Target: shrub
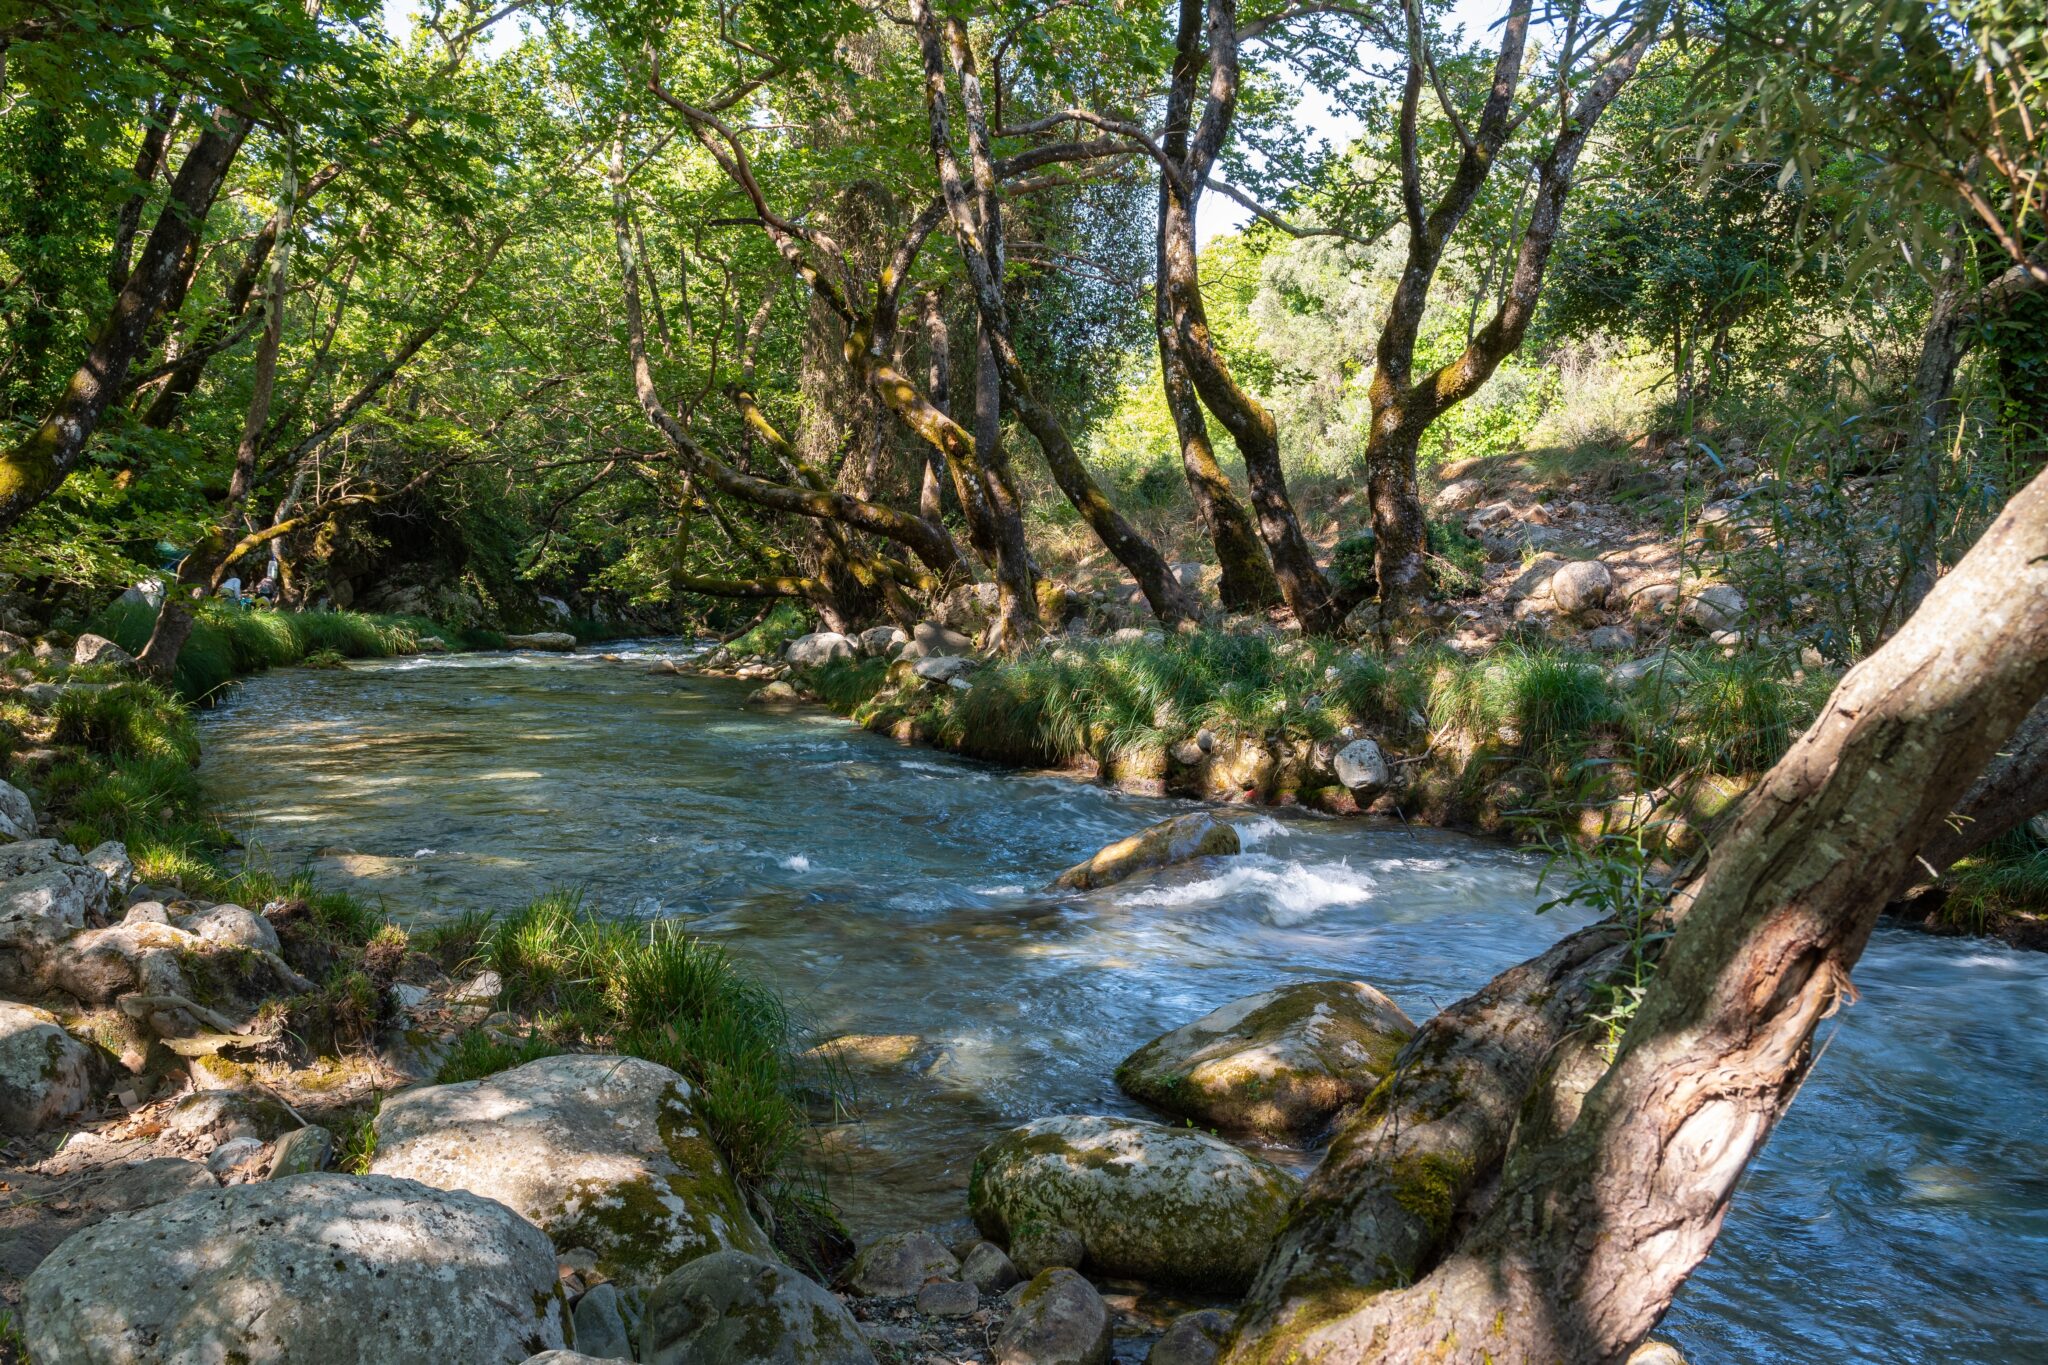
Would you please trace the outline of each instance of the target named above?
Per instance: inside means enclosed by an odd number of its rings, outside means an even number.
[[[1671,654],[1666,687],[1638,689],[1631,697],[1630,720],[1637,747],[1643,752],[1645,775],[1659,783],[1685,771],[1705,771],[1734,776],[1760,771],[1775,763],[1813,720],[1832,686],[1832,677],[1816,672],[1800,682],[1781,675],[1782,661],[1768,654],[1741,654],[1727,660],[1715,653]]]
[[[1484,740],[1511,733],[1517,750],[1544,759],[1563,758],[1572,744],[1614,717],[1615,711],[1604,671],[1588,659],[1549,650],[1511,647],[1471,663],[1451,656],[1439,659],[1431,700],[1431,719],[1436,726],[1462,729]]]

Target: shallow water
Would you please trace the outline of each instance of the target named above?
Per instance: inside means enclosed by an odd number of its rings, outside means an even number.
[[[1143,1112],[1113,1087],[1113,1065],[1136,1045],[1227,1001],[1295,977],[1370,980],[1420,1020],[1584,920],[1566,911],[1537,916],[1539,861],[1528,854],[1437,831],[1234,811],[1250,849],[1241,859],[1137,886],[1050,896],[1049,877],[1107,841],[1178,808],[1048,776],[1020,776],[887,741],[818,714],[766,715],[739,709],[746,685],[657,674],[592,658],[495,655],[395,661],[253,678],[204,721],[207,781],[260,860],[379,897],[398,918],[421,922],[479,905],[510,909],[553,887],[575,887],[607,915],[680,918],[756,966],[822,1035],[912,1035],[907,1064],[860,1072],[855,1115],[821,1134],[842,1211],[862,1233],[959,1216],[973,1152],[1001,1127],[1050,1112]],[[1816,1074],[1743,1186],[1715,1252],[1682,1294],[1665,1330],[1700,1365],[1723,1361],[2048,1361],[2048,956],[1880,930],[1856,974],[1863,1001],[1845,1015]]]

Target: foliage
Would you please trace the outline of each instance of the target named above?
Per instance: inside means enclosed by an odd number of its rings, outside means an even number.
[[[690,1078],[702,1116],[737,1178],[770,1192],[802,1186],[800,1146],[807,1121],[801,1095],[812,1069],[798,1057],[801,1029],[773,993],[740,970],[720,947],[689,936],[674,922],[637,926],[592,916],[574,895],[556,893],[490,924],[477,947],[480,960],[501,974],[509,1002],[552,1021],[555,1034],[659,1062]]]
[[[351,612],[324,610],[297,612],[238,606],[216,599],[199,607],[190,637],[179,656],[175,677],[177,693],[188,700],[209,699],[235,677],[300,662],[313,654],[325,654],[345,659],[386,657],[416,652],[423,633],[448,638],[439,629],[414,618],[370,616]],[[90,622],[90,628],[137,654],[149,641],[156,614],[145,603],[124,600],[113,603]]]

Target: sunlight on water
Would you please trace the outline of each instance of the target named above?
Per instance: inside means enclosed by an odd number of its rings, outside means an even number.
[[[574,887],[605,914],[675,918],[725,943],[782,991],[822,1037],[857,1033],[905,1040],[891,1063],[857,1068],[853,1116],[820,1129],[819,1147],[848,1220],[868,1233],[959,1215],[973,1153],[1005,1125],[1056,1112],[1142,1113],[1111,1081],[1117,1060],[1155,1035],[1283,980],[1340,977],[1375,983],[1419,1021],[1584,921],[1573,911],[1536,915],[1538,857],[1438,831],[1233,810],[1247,853],[1090,894],[1051,894],[1048,879],[1105,843],[1183,807],[900,747],[815,713],[770,716],[740,709],[746,688],[580,657],[494,655],[414,659],[254,678],[205,720],[206,778],[258,859],[369,893],[399,917],[425,921],[471,907],[512,908],[553,887]],[[1698,1365],[1734,1361],[2048,1361],[2048,957],[1880,930],[1856,976],[1864,1000],[1845,1015],[1820,1068],[1738,1195],[1720,1245],[1683,1293],[1667,1328]]]

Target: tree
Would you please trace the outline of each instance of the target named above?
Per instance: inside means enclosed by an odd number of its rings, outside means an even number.
[[[1546,91],[1516,104],[1524,78],[1533,5],[1527,0],[1510,0],[1485,96],[1470,119],[1442,82],[1418,4],[1410,2],[1404,79],[1396,130],[1402,208],[1408,234],[1406,258],[1380,334],[1371,389],[1373,420],[1366,451],[1384,629],[1419,609],[1425,590],[1426,529],[1417,486],[1417,458],[1423,434],[1438,417],[1479,390],[1520,343],[1533,318],[1577,166],[1596,125],[1660,36],[1668,7],[1660,0],[1626,6],[1604,19],[1574,7],[1568,13]],[[1535,158],[1531,203],[1511,275],[1492,317],[1451,361],[1416,374],[1416,344],[1433,287],[1448,250],[1519,126],[1552,108],[1547,144]],[[1456,141],[1455,163],[1431,200],[1420,153],[1424,89],[1432,90]]]
[[[1410,1045],[1392,1083],[1341,1133],[1256,1285],[1230,1361],[1620,1361],[1654,1325],[1713,1242],[1741,1174],[1787,1109],[1815,1058],[1815,1030],[1855,996],[1850,975],[1884,904],[1917,878],[1921,856],[1953,857],[1951,813],[1960,806],[1993,824],[2002,806],[1989,790],[2039,789],[2038,705],[2048,693],[2048,474],[2020,493],[1893,639],[1846,675],[1816,723],[1741,803],[1695,881],[1653,913],[1671,932],[1652,981],[1610,1060],[1582,1031],[1590,989],[1613,972],[1633,926],[1610,922],[1575,935],[1432,1020]]]

